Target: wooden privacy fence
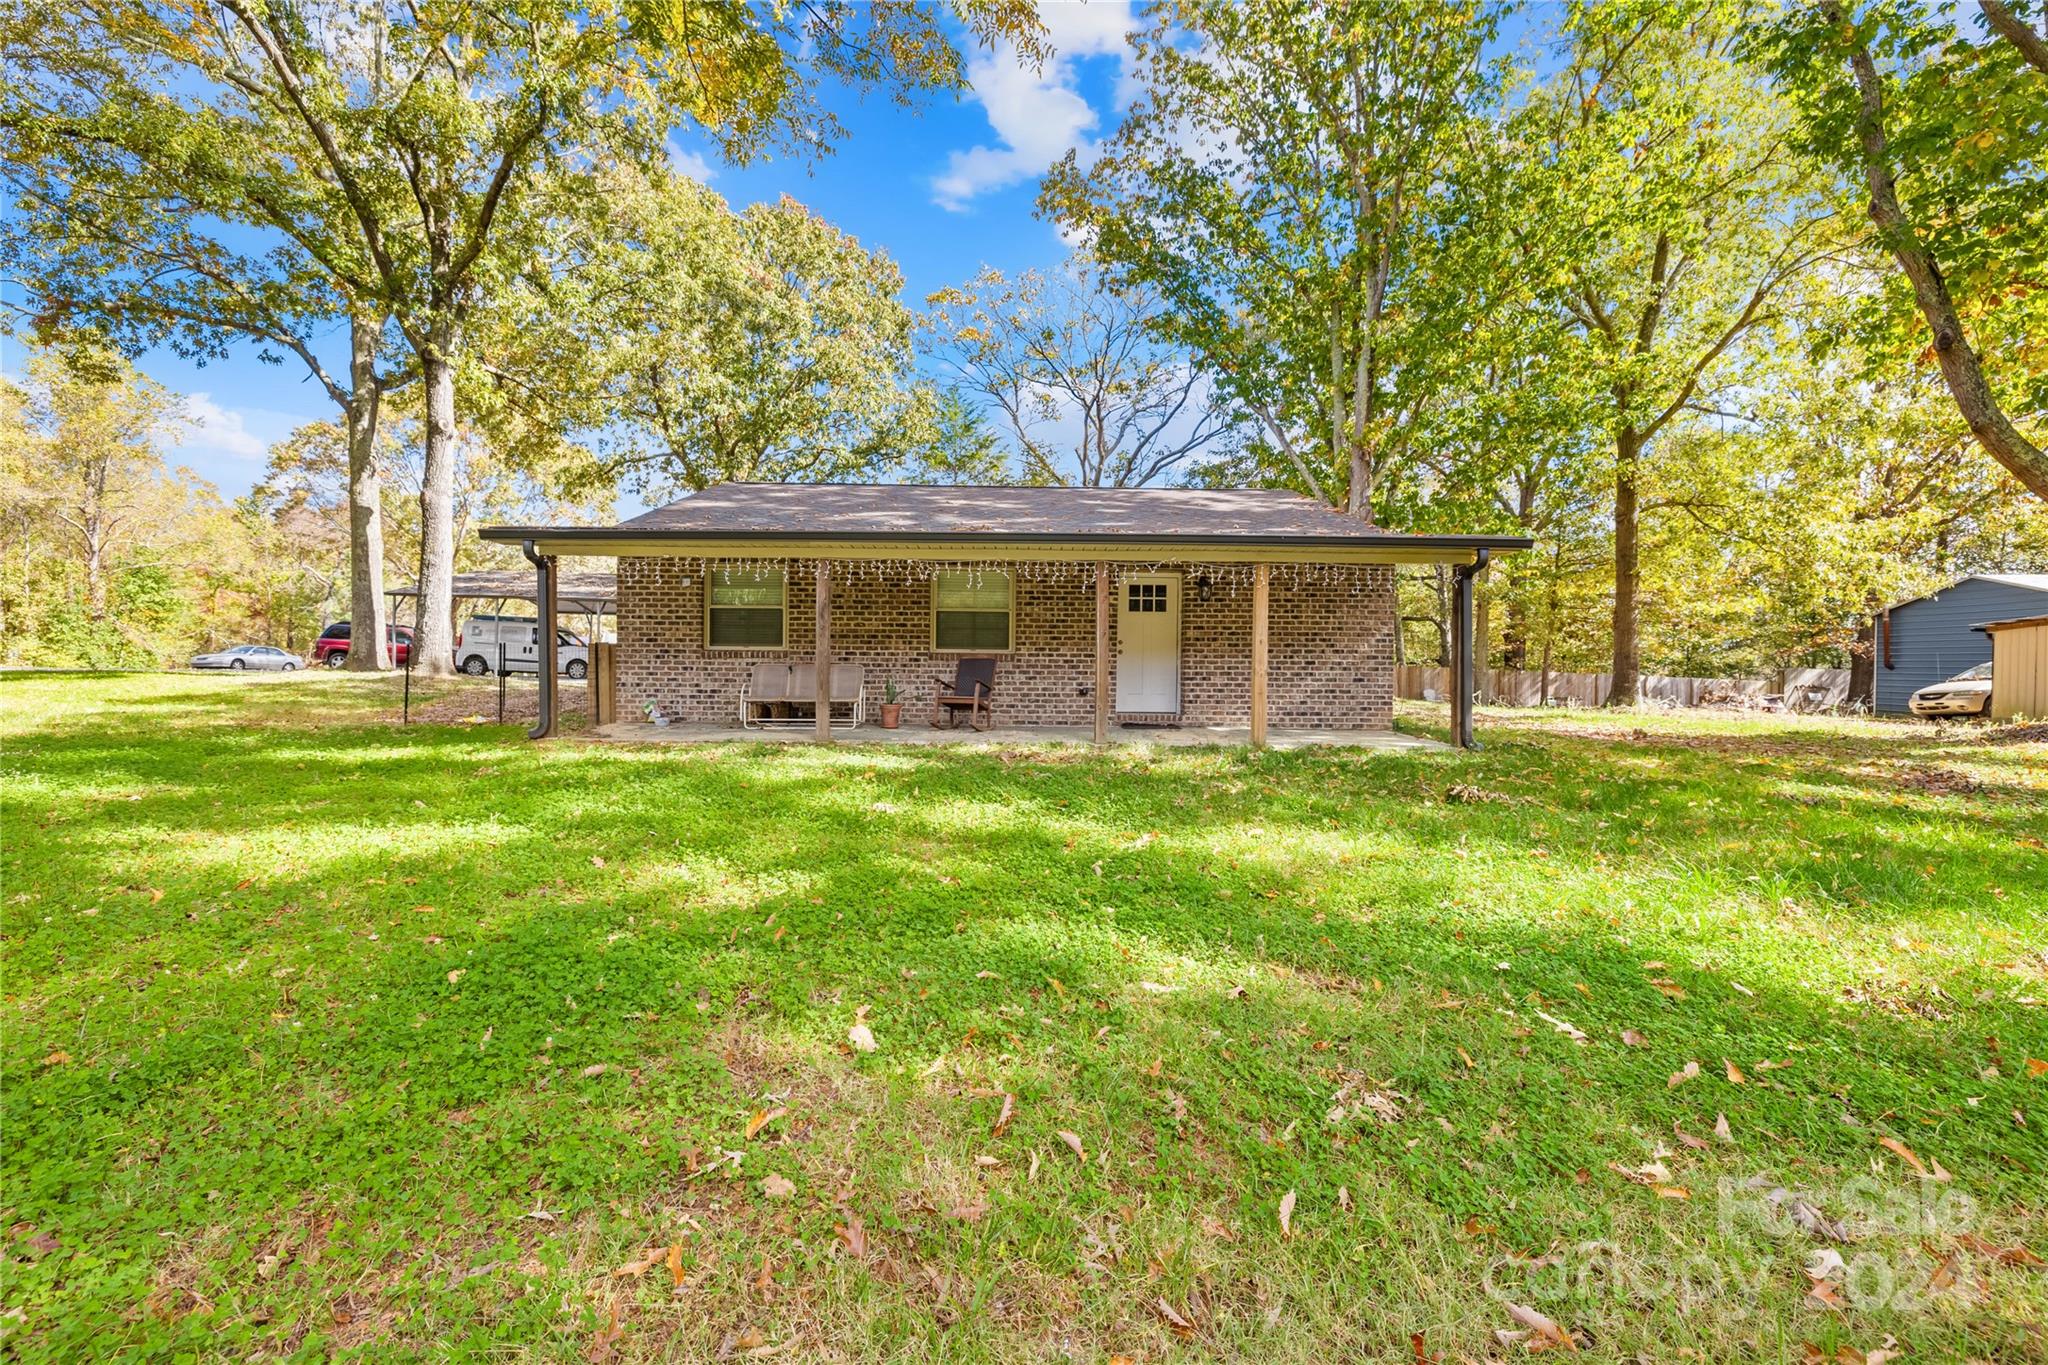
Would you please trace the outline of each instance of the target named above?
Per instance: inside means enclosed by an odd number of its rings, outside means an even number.
[[[1843,705],[1847,699],[1850,675],[1848,669],[1797,668],[1787,670],[1773,678],[1708,678],[1662,675],[1641,675],[1638,694],[1646,701],[1681,707],[1758,701],[1767,696],[1781,696],[1788,708],[1814,711]],[[1537,671],[1480,669],[1474,674],[1481,704],[1536,707],[1546,696],[1544,674]],[[1594,707],[1604,704],[1612,688],[1611,673],[1550,673],[1547,691],[1549,704]],[[1450,691],[1450,669],[1403,664],[1396,669],[1396,694],[1404,699],[1446,699]]]

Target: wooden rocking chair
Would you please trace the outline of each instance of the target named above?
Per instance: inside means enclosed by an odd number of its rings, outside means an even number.
[[[970,711],[970,723],[977,731],[986,731],[992,726],[992,708],[991,697],[997,660],[991,657],[959,658],[954,679],[935,678],[939,690],[935,696],[931,725],[936,729],[941,723],[941,711],[945,712],[948,728],[957,728],[958,712],[964,709]]]

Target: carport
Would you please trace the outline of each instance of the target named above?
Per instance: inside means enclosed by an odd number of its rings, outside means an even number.
[[[616,615],[616,576],[614,572],[593,571],[561,573],[556,600],[556,620],[563,614],[579,615],[588,621],[587,637],[594,646],[599,641],[599,624],[604,617]],[[466,600],[490,603],[489,611],[501,611],[507,602],[536,603],[535,577],[530,571],[494,570],[455,574],[452,579],[451,636],[459,629],[459,602]],[[418,584],[387,589],[393,622],[398,621],[400,599],[419,597]]]

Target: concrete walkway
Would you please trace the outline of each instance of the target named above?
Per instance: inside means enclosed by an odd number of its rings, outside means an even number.
[[[998,726],[986,731],[935,729],[923,721],[907,722],[899,730],[885,730],[872,723],[833,732],[835,741],[844,744],[1030,746],[1054,744],[1091,744],[1092,732],[1087,726]],[[816,738],[812,726],[743,730],[734,726],[674,723],[662,728],[645,721],[618,721],[586,732],[589,738],[612,742],[668,744],[746,743],[807,743]],[[1268,731],[1269,747],[1278,750],[1324,747],[1417,752],[1428,751],[1455,752],[1450,745],[1431,739],[1388,731],[1274,728]],[[1173,728],[1111,726],[1109,733],[1111,743],[1175,747],[1249,744],[1248,726],[1189,726]]]

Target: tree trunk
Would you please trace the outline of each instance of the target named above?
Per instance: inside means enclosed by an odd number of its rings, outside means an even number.
[[[438,327],[420,357],[425,396],[425,456],[422,485],[419,611],[412,666],[416,672],[437,676],[452,675],[454,648],[452,619],[453,533],[453,502],[455,447],[455,407],[451,328]]]
[[[1872,617],[1859,626],[1856,638],[1850,648],[1849,681],[1846,701],[1853,706],[1860,704],[1874,709],[1874,683],[1876,667],[1876,619]]]
[[[1998,405],[1959,316],[1938,263],[1922,243],[1898,199],[1883,126],[1882,80],[1866,46],[1852,39],[1848,53],[1860,100],[1855,122],[1869,193],[1868,214],[1911,285],[1919,308],[1930,329],[1939,366],[1958,409],[1980,445],[2036,496],[2048,501],[2048,453],[2025,438]],[[1827,7],[1830,23],[1843,24],[1843,9],[1837,4]]]
[[[2000,0],[1978,0],[1979,7],[1989,26],[2017,48],[2028,63],[2044,74],[2048,76],[2048,17],[2044,17],[2044,34],[2036,34]]]
[[[390,622],[383,581],[384,548],[381,515],[381,478],[377,463],[381,392],[375,370],[377,329],[369,319],[352,318],[351,343],[352,400],[347,409],[349,519],[350,523],[350,609],[352,637],[345,667],[354,671],[383,671],[391,668]]]
[[[103,548],[97,538],[88,538],[84,560],[84,576],[86,605],[90,618],[95,621],[104,620],[107,614],[107,594],[105,581]]]
[[[1614,595],[1612,625],[1612,683],[1607,706],[1634,706],[1639,696],[1638,592],[1639,574],[1637,471],[1641,448],[1641,436],[1629,427],[1617,433],[1617,461],[1614,518]]]
[[[1438,667],[1449,668],[1452,663],[1451,630],[1451,612],[1448,566],[1439,564],[1435,566],[1435,588],[1437,600],[1437,610],[1434,621],[1438,637]]]
[[[1483,577],[1475,576],[1471,587],[1474,599],[1473,662],[1474,685],[1481,699],[1489,699],[1491,695],[1490,676],[1491,667],[1490,640],[1491,594],[1485,591]]]
[[[1518,599],[1510,598],[1503,604],[1504,618],[1502,637],[1502,667],[1511,670],[1523,670],[1527,668],[1528,650],[1528,622],[1526,608],[1518,603]]]

